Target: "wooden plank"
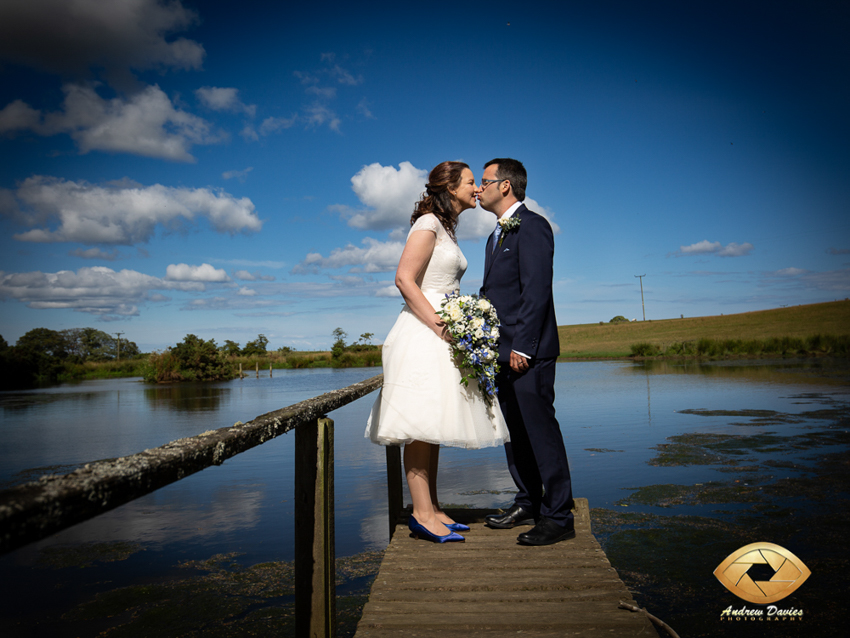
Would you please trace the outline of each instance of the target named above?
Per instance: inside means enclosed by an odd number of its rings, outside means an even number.
[[[488,602],[497,599],[503,603],[526,600],[559,601],[594,600],[613,600],[620,601],[621,593],[620,588],[590,587],[583,587],[560,590],[548,589],[500,589],[496,591],[490,590],[462,590],[452,587],[452,594],[451,598],[453,602]],[[421,590],[407,589],[403,589],[395,591],[388,595],[384,592],[377,592],[369,599],[376,603],[380,603],[385,601],[418,603],[425,599]],[[430,594],[435,597],[445,598],[445,590],[435,591]]]
[[[395,533],[396,523],[401,517],[403,506],[402,469],[401,454],[401,450],[400,446],[386,446],[386,452],[388,507],[390,534],[390,540]]]
[[[314,422],[296,429],[295,451],[295,633],[297,638],[336,635],[336,617],[334,523],[333,420],[321,417]]]
[[[459,510],[450,512],[454,518],[471,526],[470,532],[463,532],[466,542],[441,545],[412,539],[403,519],[396,528],[357,628],[356,638],[382,638],[386,636],[439,636],[443,638],[478,636],[501,636],[518,633],[524,636],[615,636],[653,637],[659,635],[645,616],[617,608],[620,601],[635,604],[630,593],[620,579],[591,532],[587,499],[577,499],[575,511],[577,538],[545,547],[520,546],[515,538],[524,528],[509,530],[492,530],[482,524],[487,510]]]

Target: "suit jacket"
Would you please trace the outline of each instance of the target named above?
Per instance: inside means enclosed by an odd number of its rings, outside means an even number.
[[[480,293],[491,301],[495,307],[501,323],[500,331],[499,362],[509,362],[512,349],[535,358],[553,358],[561,354],[552,291],[554,240],[551,226],[545,218],[529,210],[522,204],[512,216],[520,219],[520,226],[511,232],[503,233],[503,242],[492,252],[492,237],[488,240],[483,281]]]

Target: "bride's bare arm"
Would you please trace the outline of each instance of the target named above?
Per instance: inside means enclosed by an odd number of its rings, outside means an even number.
[[[445,339],[447,335],[444,324],[423,294],[417,282],[431,258],[436,242],[436,236],[433,232],[425,230],[417,230],[412,233],[407,241],[396,272],[395,284],[401,293],[407,305],[416,316],[439,336]]]

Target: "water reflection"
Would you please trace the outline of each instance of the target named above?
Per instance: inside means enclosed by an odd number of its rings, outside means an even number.
[[[196,502],[188,501],[175,492],[159,497],[145,497],[132,502],[112,512],[70,529],[43,542],[42,547],[80,543],[128,541],[157,546],[174,543],[203,542],[217,536],[249,531],[258,525],[265,494],[264,486],[259,485],[252,488],[236,486],[224,486],[213,493],[210,501]]]
[[[641,363],[617,361],[558,364],[556,383],[556,408],[568,451],[576,495],[588,498],[592,507],[614,508],[629,489],[661,483],[691,484],[716,480],[718,472],[710,466],[658,467],[649,464],[669,437],[695,433],[712,435],[769,432],[781,436],[794,435],[818,419],[815,415],[847,395],[848,361],[757,361],[739,362],[652,361]],[[150,387],[133,380],[110,380],[45,391],[0,394],[0,480],[7,480],[27,470],[126,455],[253,417],[374,376],[376,369],[338,370],[275,371],[274,377],[248,378],[230,383]],[[0,558],[5,577],[30,582],[32,597],[57,588],[63,574],[31,576],[24,570],[43,547],[86,542],[133,541],[145,547],[145,564],[159,564],[161,571],[145,577],[162,579],[179,559],[204,560],[217,553],[239,551],[245,564],[293,559],[294,435],[289,433],[267,443],[31,547]],[[363,436],[374,393],[329,414],[335,423],[336,552],[340,557],[385,547],[388,539],[385,450]],[[441,451],[440,500],[448,506],[497,507],[512,502],[514,489],[501,448],[473,451],[446,448]],[[134,567],[92,579],[111,580],[110,588],[140,580],[138,563]],[[759,420],[765,411],[790,417]],[[0,616],[10,613],[8,605],[0,602]]]
[[[845,386],[850,372],[850,359],[825,358],[823,359],[733,360],[728,361],[670,360],[651,360],[625,365],[618,371],[625,374],[642,372],[655,375],[668,375],[672,374],[734,379],[740,381],[761,383],[830,385]]]
[[[231,396],[231,387],[194,383],[165,385],[146,386],[144,390],[144,396],[152,410],[199,411],[213,411],[218,410],[222,403]]]
[[[41,406],[57,402],[67,402],[71,400],[76,403],[83,404],[97,403],[103,396],[98,392],[78,392],[73,394],[53,392],[1,392],[0,397],[0,408],[5,412],[24,411]]]

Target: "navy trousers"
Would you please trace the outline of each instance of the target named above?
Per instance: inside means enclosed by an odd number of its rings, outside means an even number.
[[[532,359],[528,371],[522,374],[515,373],[507,363],[502,363],[497,379],[499,401],[510,433],[511,441],[505,444],[508,467],[518,489],[515,503],[533,514],[535,518],[546,517],[563,527],[571,527],[573,523],[573,500],[569,465],[559,423],[555,417],[554,400],[555,359]]]

